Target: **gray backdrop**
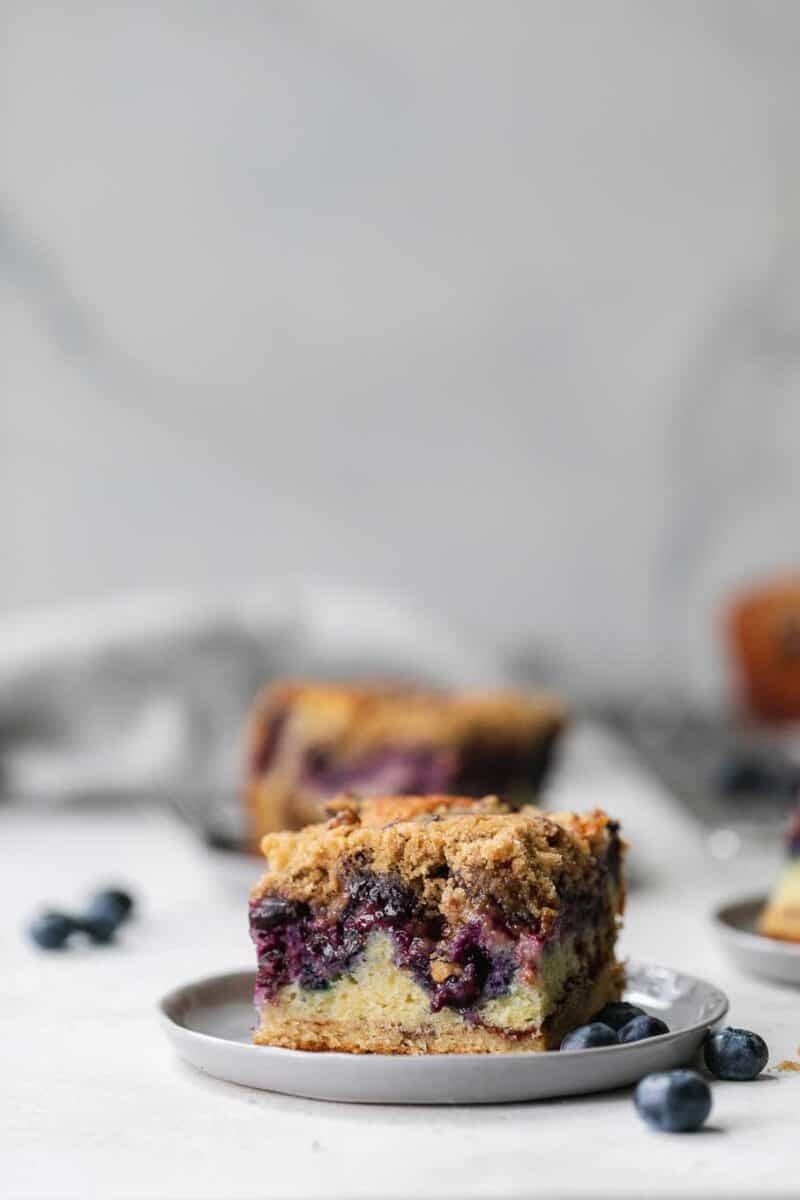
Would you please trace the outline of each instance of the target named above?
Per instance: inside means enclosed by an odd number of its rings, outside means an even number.
[[[717,685],[711,630],[716,603],[733,582],[797,558],[800,337],[800,5],[762,3],[269,3],[4,1],[2,11],[2,400],[0,404],[2,613],[160,585],[213,589],[296,575],[354,581],[407,596],[448,620],[500,643],[529,638],[603,686],[625,687],[672,675],[707,693]]]

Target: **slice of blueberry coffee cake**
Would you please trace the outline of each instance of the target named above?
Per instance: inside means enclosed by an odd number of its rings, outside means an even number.
[[[256,702],[249,726],[245,803],[253,845],[268,831],[299,828],[324,818],[324,804],[344,790],[364,795],[401,794],[512,795],[515,799],[532,800],[549,766],[566,717],[564,706],[551,695],[495,692],[449,694],[398,686],[317,684],[283,681],[270,686]]]
[[[616,824],[603,813],[544,815],[532,808],[515,809],[494,799],[427,796],[338,801],[328,823],[266,835],[261,844],[269,869],[250,897],[250,931],[258,953],[255,1043],[300,1049],[393,1054],[536,1051],[557,1047],[565,1034],[622,994],[623,968],[615,959],[615,941],[624,903],[623,846]]]
[[[769,937],[787,941],[800,942],[800,807],[790,821],[786,837],[788,859],[769,897],[758,923],[759,932]]]

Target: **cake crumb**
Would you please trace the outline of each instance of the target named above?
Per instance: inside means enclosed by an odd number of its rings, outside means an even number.
[[[783,1072],[800,1072],[800,1062],[795,1060],[784,1060],[777,1065],[777,1070]]]
[[[435,983],[440,983],[453,976],[459,977],[462,973],[462,968],[458,965],[454,963],[449,963],[439,960],[433,960],[430,965],[430,971],[431,977]]]

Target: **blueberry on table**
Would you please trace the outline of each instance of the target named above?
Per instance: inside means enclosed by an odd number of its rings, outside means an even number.
[[[579,1027],[567,1034],[561,1042],[560,1050],[581,1050],[614,1045],[618,1044],[618,1037],[616,1031],[608,1025],[595,1021],[587,1025]]]
[[[746,1081],[755,1079],[766,1066],[769,1055],[767,1044],[758,1034],[747,1030],[731,1027],[725,1027],[717,1031],[708,1034],[704,1046],[704,1056],[706,1065],[712,1074],[723,1080]]]
[[[50,950],[62,949],[77,926],[73,919],[63,913],[56,911],[48,911],[39,915],[31,924],[29,928],[29,934],[31,938],[40,948]]]
[[[634,1098],[636,1109],[645,1122],[653,1128],[665,1132],[686,1132],[699,1129],[708,1117],[712,1105],[711,1092],[707,1082],[696,1072],[686,1069],[678,1069],[672,1071],[655,1073],[645,1076],[637,1086]]]
[[[85,915],[76,923],[78,928],[87,934],[95,944],[107,944],[112,941],[118,928],[119,922],[108,914],[101,914],[94,915]]]
[[[133,908],[133,900],[130,894],[120,889],[105,889],[98,892],[92,897],[86,910],[86,917],[90,919],[99,918],[112,921],[117,925],[128,918]]]
[[[637,1006],[625,1001],[618,1001],[609,1003],[593,1017],[593,1021],[602,1023],[617,1031],[636,1017],[645,1015],[644,1010]]]
[[[669,1033],[669,1029],[665,1022],[658,1018],[647,1014],[635,1017],[621,1028],[618,1035],[620,1043],[626,1044]]]

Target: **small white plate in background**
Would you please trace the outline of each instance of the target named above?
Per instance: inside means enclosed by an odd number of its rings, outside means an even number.
[[[714,927],[722,945],[733,962],[744,971],[777,981],[800,986],[800,943],[793,943],[763,936],[756,931],[757,919],[766,902],[766,896],[756,896],[730,901],[718,907],[713,914]]]

